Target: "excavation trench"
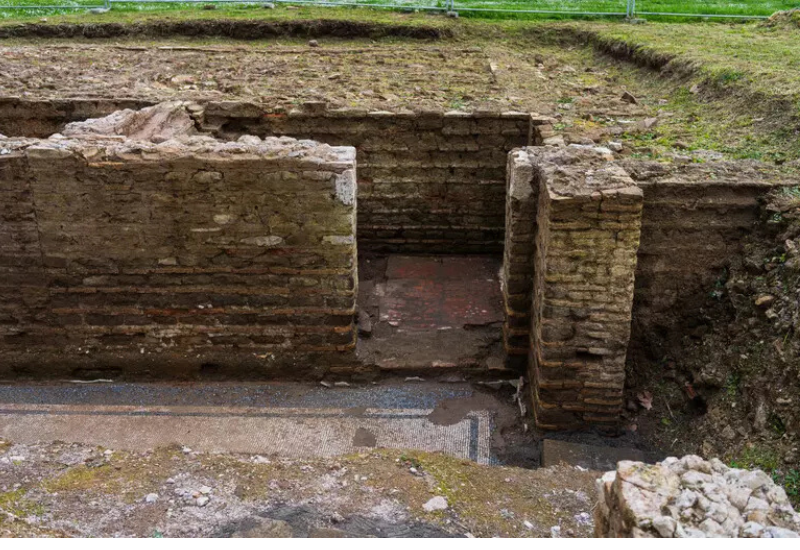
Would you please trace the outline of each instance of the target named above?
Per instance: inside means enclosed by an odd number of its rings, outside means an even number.
[[[2,292],[4,377],[323,379],[327,377],[372,377],[381,372],[409,376],[514,378],[526,374],[536,423],[547,430],[617,425],[622,407],[629,342],[642,347],[653,332],[682,321],[680,305],[703,292],[725,266],[758,214],[758,197],[783,182],[773,171],[755,164],[678,166],[614,159],[610,151],[594,147],[539,147],[554,134],[548,118],[524,113],[331,110],[317,102],[289,111],[236,102],[168,103],[138,111],[114,111],[137,104],[82,100],[57,102],[6,100],[0,107],[0,132],[23,135],[61,134],[45,139],[5,139],[0,160],[0,183],[11,198],[4,210],[3,267],[9,274]],[[76,125],[68,122],[113,114]]]

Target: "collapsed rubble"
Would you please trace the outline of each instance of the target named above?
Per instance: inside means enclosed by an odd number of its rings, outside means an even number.
[[[680,459],[672,457],[654,465],[622,460],[616,470],[605,474],[598,481],[598,504],[595,510],[595,533],[597,537],[672,538],[738,537],[749,538],[797,538],[800,530],[800,515],[794,511],[784,490],[762,471],[730,468],[716,458],[707,461],[695,455],[689,455]]]

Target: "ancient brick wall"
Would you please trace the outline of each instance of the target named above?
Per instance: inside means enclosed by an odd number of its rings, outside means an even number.
[[[509,155],[506,175],[507,181],[506,225],[503,267],[501,274],[505,317],[503,329],[504,345],[507,354],[509,366],[523,368],[530,349],[530,340],[531,318],[536,220],[539,189],[533,177],[534,167],[531,162],[529,149],[513,150]]]
[[[359,166],[359,238],[362,250],[393,251],[500,253],[503,249],[505,198],[505,169],[507,153],[513,148],[541,143],[542,137],[552,133],[551,119],[528,113],[464,112],[371,112],[357,109],[327,110],[324,104],[310,103],[295,111],[274,111],[272,107],[238,102],[209,102],[204,105],[205,129],[227,139],[236,139],[245,133],[262,137],[282,135],[336,145],[356,146]],[[52,101],[7,100],[0,100],[0,133],[11,136],[46,137],[61,130],[65,123],[109,115],[119,109],[145,107],[144,102],[79,99]]]
[[[0,144],[0,191],[2,195],[0,243],[0,375],[33,373],[66,375],[125,372],[165,376],[196,373],[201,369],[224,374],[235,370],[262,377],[282,372],[290,376],[312,375],[351,359],[354,342],[353,318],[357,290],[355,228],[355,151],[348,147],[334,147],[284,138],[225,143],[204,136],[158,144],[111,139],[10,140]]]
[[[741,162],[671,165],[660,163],[628,160],[621,163],[644,192],[645,202],[642,224],[642,236],[636,278],[636,294],[634,314],[636,332],[649,330],[655,326],[667,327],[683,322],[692,308],[701,305],[719,282],[724,284],[726,267],[743,256],[742,244],[746,236],[751,233],[759,222],[759,203],[762,197],[776,186],[798,184],[788,180],[774,169],[757,163]]]
[[[526,313],[524,300],[529,297],[527,347],[534,412],[538,427],[549,429],[575,428],[588,424],[614,424],[619,420],[625,377],[625,362],[629,338],[637,251],[639,246],[643,193],[605,149],[580,147],[558,148],[545,147],[515,150],[509,156],[509,206],[506,261],[503,278],[507,309],[506,333],[525,349],[525,334],[517,328]],[[520,283],[519,294],[513,294],[515,283]],[[509,302],[518,309],[508,311]],[[532,244],[532,249],[517,244]]]
[[[590,424],[617,424],[621,412],[633,298],[635,266],[640,234],[643,194],[624,170],[611,161],[611,156],[601,149],[542,149],[533,151],[534,179],[539,188],[535,246],[530,368],[534,394],[534,412],[538,426],[546,428],[575,428]]]
[[[639,348],[649,348],[659,333],[679,327],[686,328],[694,310],[702,305],[710,293],[725,280],[726,268],[743,257],[742,242],[761,220],[759,204],[763,196],[777,186],[799,184],[772,167],[747,161],[698,164],[669,164],[628,159],[617,161],[644,192],[641,238],[638,254],[635,289],[632,342]],[[522,358],[529,350],[528,338],[531,301],[528,294],[533,287],[532,246],[536,225],[530,214],[536,211],[537,189],[529,185],[527,176],[519,177],[528,162],[526,153],[514,152],[509,156],[505,259],[503,275],[506,305],[505,340],[510,357]],[[515,160],[515,155],[521,155],[522,161]]]
[[[351,145],[357,148],[359,200],[358,238],[361,250],[441,252],[501,252],[503,248],[505,201],[505,173],[507,154],[513,148],[531,144],[536,140],[534,126],[548,125],[548,119],[524,113],[367,112],[352,109],[328,110],[322,105],[308,105],[297,111],[274,113],[254,105],[220,103],[208,104],[205,110],[206,129],[228,138],[249,134],[261,136],[282,135],[315,140],[336,145]]]

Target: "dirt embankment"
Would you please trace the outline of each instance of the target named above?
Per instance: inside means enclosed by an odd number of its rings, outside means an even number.
[[[574,26],[564,26],[556,39],[568,43],[579,43],[591,47],[599,53],[620,62],[631,63],[642,68],[658,72],[660,77],[674,79],[680,82],[691,82],[693,89],[702,92],[702,97],[709,100],[720,99],[737,102],[746,108],[752,109],[755,105],[761,110],[788,121],[794,120],[796,116],[796,98],[783,95],[766,93],[755,89],[744,80],[731,80],[730,73],[717,74],[707,69],[702,63],[673,53],[662,51],[654,46],[605,35],[597,30]],[[800,15],[794,15],[794,19],[800,21]]]
[[[800,187],[785,187],[773,192],[763,206],[763,220],[744,244],[744,254],[731,264],[726,275],[707,296],[692,327],[669,336],[660,350],[651,350],[662,358],[661,362],[637,363],[629,395],[629,406],[631,423],[645,438],[674,453],[696,452],[708,456],[720,456],[737,467],[764,469],[785,486],[794,503],[800,502],[800,308]]]
[[[0,27],[0,39],[15,38],[73,38],[100,39],[138,37],[221,37],[242,40],[253,40],[280,37],[316,38],[326,37],[343,38],[370,38],[398,37],[409,39],[432,40],[447,38],[452,34],[450,30],[421,25],[399,25],[369,22],[326,19],[277,21],[255,20],[158,20],[129,23],[61,23],[57,24],[37,23],[4,26]]]

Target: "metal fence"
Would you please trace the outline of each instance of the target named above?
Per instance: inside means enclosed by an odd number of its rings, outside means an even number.
[[[57,0],[0,0],[0,17],[15,12],[61,10],[90,10],[94,12],[109,10],[113,8],[141,10],[151,9],[188,8],[200,4],[255,5],[274,4],[309,5],[321,7],[363,7],[409,11],[430,11],[485,15],[493,14],[574,17],[614,17],[631,19],[654,16],[684,18],[765,19],[774,11],[800,7],[800,2],[751,0],[740,1],[734,4],[721,0],[506,0],[270,0],[70,0],[60,5]]]

